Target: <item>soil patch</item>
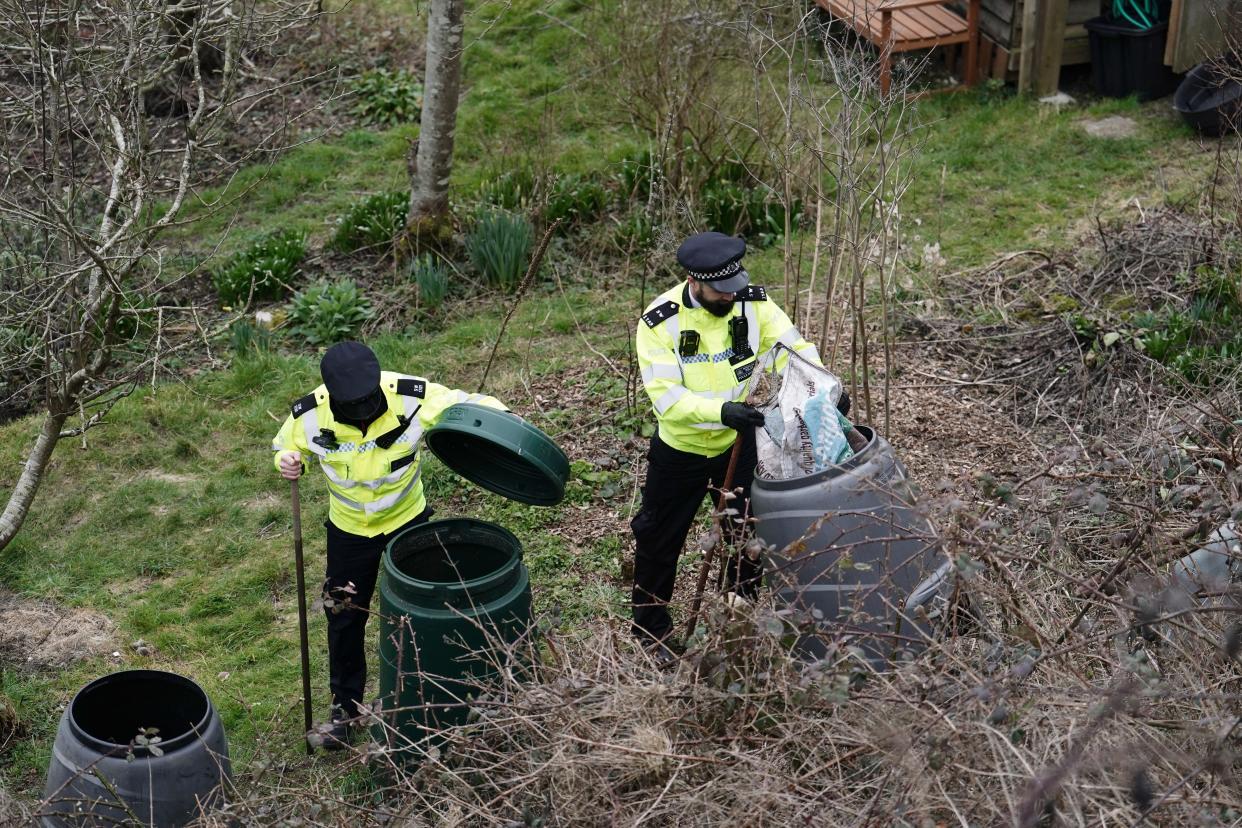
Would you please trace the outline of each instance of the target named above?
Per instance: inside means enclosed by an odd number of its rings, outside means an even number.
[[[114,650],[115,625],[102,614],[87,609],[62,607],[51,602],[28,599],[5,590],[0,590],[0,663],[28,669],[59,669],[84,659]]]

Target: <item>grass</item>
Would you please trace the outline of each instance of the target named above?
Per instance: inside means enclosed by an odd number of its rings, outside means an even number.
[[[235,761],[243,766],[274,727],[285,740],[298,728],[297,632],[288,487],[275,475],[268,446],[291,401],[319,383],[315,354],[260,355],[188,384],[142,390],[118,404],[109,428],[89,433],[86,449],[65,442],[57,451],[34,508],[18,540],[0,554],[0,582],[17,592],[101,611],[117,624],[122,657],[84,662],[54,676],[5,672],[1,688],[33,728],[32,739],[5,757],[5,772],[30,794],[40,781],[59,711],[49,699],[62,702],[90,679],[120,667],[154,666],[195,676],[216,703],[230,737]],[[555,611],[566,622],[623,610],[624,596],[614,582],[618,574],[616,538],[582,550],[548,529],[599,505],[593,482],[571,481],[565,504],[544,510],[515,504],[454,477],[425,452],[427,496],[442,517],[465,515],[503,524],[523,540],[539,612]],[[522,378],[563,370],[581,359],[578,335],[559,294],[529,297],[511,324],[512,337],[501,350],[487,390],[507,400],[520,391]],[[495,308],[470,311],[437,334],[380,337],[373,342],[383,364],[429,376],[456,387],[473,389],[495,334]],[[322,570],[327,497],[316,472],[302,488],[308,588],[313,598]],[[28,420],[0,426],[0,468],[16,469],[31,433]],[[323,615],[311,612],[317,709],[327,707]],[[606,314],[577,310],[597,349],[623,359],[626,344],[593,324]],[[139,657],[126,646],[141,637],[156,649],[151,657]],[[522,412],[553,434],[561,430],[555,421],[530,410]],[[628,307],[638,299],[629,295],[617,307]]]
[[[1205,172],[1212,162],[1211,153],[1198,150],[1189,131],[1164,101],[1140,104],[1132,100],[1104,100],[1057,111],[1026,97],[1008,97],[986,103],[966,94],[936,97],[920,105],[928,121],[923,150],[913,169],[914,180],[906,204],[906,217],[920,219],[921,227],[906,226],[915,242],[939,242],[952,267],[977,265],[1000,253],[1032,247],[1052,249],[1069,243],[1093,214],[1115,215],[1137,197],[1147,205],[1163,196],[1160,173],[1173,182],[1191,172]],[[1137,122],[1137,134],[1132,138],[1105,139],[1088,136],[1079,122],[1116,115],[1132,118]]]
[[[121,658],[87,661],[55,674],[0,672],[0,691],[12,699],[34,732],[3,757],[3,773],[25,793],[37,792],[60,707],[86,681],[119,666],[151,666],[185,672],[200,681],[220,709],[238,767],[244,766],[262,741],[286,744],[290,759],[298,753],[297,637],[287,488],[273,471],[267,445],[292,400],[318,383],[315,353],[260,355],[191,382],[141,390],[117,406],[107,426],[60,447],[20,538],[0,553],[0,583],[24,594],[97,609],[118,623]],[[1195,167],[1201,154],[1163,103],[1103,102],[1056,113],[1025,99],[955,95],[921,103],[928,125],[906,211],[922,241],[939,240],[953,266],[975,265],[1010,249],[1064,244],[1093,212],[1161,193],[1158,169]],[[457,193],[474,193],[489,172],[533,151],[562,174],[595,172],[640,142],[600,115],[608,102],[583,98],[576,56],[593,45],[553,18],[573,21],[578,2],[487,4],[471,15],[453,187]],[[333,233],[336,219],[362,194],[405,186],[405,153],[416,126],[355,131],[297,148],[266,165],[245,170],[225,188],[201,194],[203,206],[219,199],[235,210],[190,209],[201,221],[172,240],[200,252],[228,233],[225,249],[251,234],[286,229],[304,232],[318,245]],[[523,539],[539,611],[558,611],[563,624],[624,609],[626,597],[619,587],[619,537],[610,534],[579,549],[551,530],[600,508],[624,506],[629,493],[622,471],[597,473],[579,456],[564,504],[548,510],[517,506],[456,479],[427,454],[427,492],[442,517],[461,514],[501,523]],[[503,399],[520,394],[526,382],[598,363],[577,338],[575,313],[594,347],[623,362],[637,298],[637,286],[571,286],[572,309],[544,284],[527,298],[517,313],[487,388]],[[449,307],[442,325],[378,337],[374,343],[382,363],[474,391],[507,301],[504,296]],[[311,592],[321,571],[326,494],[317,482],[304,486],[304,527]],[[32,433],[30,421],[0,425],[0,480],[10,484]],[[1139,121],[1138,137],[1111,142],[1085,136],[1077,120],[1121,113]],[[570,436],[585,415],[551,404],[523,411],[554,436]],[[323,616],[311,613],[317,710],[326,707]],[[753,257],[750,267],[757,283],[781,283],[780,246]],[[593,401],[616,399],[622,392],[618,379],[601,370],[586,376]],[[600,428],[605,438],[633,432],[619,406]],[[137,656],[124,645],[141,637],[156,649],[151,657]],[[376,8],[405,16],[409,5],[386,0]]]

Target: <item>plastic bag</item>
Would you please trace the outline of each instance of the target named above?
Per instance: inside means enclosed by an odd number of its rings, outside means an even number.
[[[779,380],[779,387],[767,402],[755,401],[765,416],[765,425],[756,431],[757,475],[766,479],[786,479],[809,475],[840,463],[854,455],[846,434],[853,427],[836,409],[843,386],[835,375],[786,348],[790,360]]]

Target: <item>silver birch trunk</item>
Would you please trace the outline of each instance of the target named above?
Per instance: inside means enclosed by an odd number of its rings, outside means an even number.
[[[457,111],[461,84],[461,66],[464,43],[464,0],[431,0],[429,8],[423,107],[421,116],[415,168],[412,172],[409,217],[411,227],[423,219],[442,215],[448,210],[448,190],[451,171]]]
[[[67,413],[49,413],[45,416],[38,436],[24,464],[18,480],[11,493],[3,513],[0,517],[0,549],[4,549],[21,528],[36,495],[44,472],[60,437],[62,427],[67,419]]]

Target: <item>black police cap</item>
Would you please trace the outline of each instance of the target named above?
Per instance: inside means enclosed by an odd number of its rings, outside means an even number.
[[[742,266],[740,261],[746,250],[745,240],[714,231],[708,231],[691,236],[682,243],[677,252],[678,263],[696,280],[724,293],[735,293],[749,284],[749,275]]]
[[[356,341],[345,341],[330,347],[321,360],[321,376],[331,398],[341,402],[360,400],[369,396],[380,387],[380,366],[377,357],[370,348]]]

